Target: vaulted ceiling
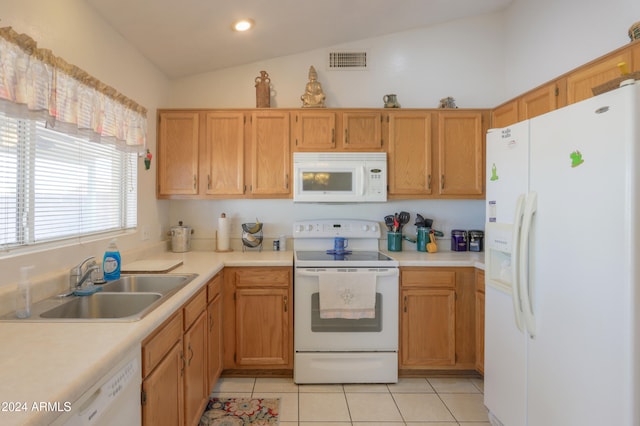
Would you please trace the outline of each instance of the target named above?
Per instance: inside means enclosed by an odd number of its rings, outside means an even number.
[[[170,78],[177,78],[360,40],[408,30],[436,25],[444,22],[492,12],[506,7],[513,0],[270,0],[85,0],[119,33]],[[252,18],[255,22],[255,28],[247,33],[232,32],[231,23],[239,18]]]

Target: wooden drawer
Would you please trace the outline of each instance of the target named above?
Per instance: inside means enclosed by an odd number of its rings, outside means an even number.
[[[142,342],[142,361],[143,377],[146,377],[158,364],[178,341],[180,341],[182,334],[182,315],[175,314],[166,321],[163,325],[159,327],[149,336]]]
[[[261,268],[255,270],[251,269],[245,270],[239,270],[235,272],[235,283],[236,287],[288,287],[290,284],[290,268],[274,269]]]
[[[401,276],[400,283],[403,288],[411,287],[430,288],[455,288],[456,280],[456,275],[455,271],[449,270],[440,270],[436,268],[428,268],[401,268]]]
[[[222,287],[222,273],[218,273],[208,282],[207,287],[207,302],[210,302],[215,299],[216,296],[220,294]]]
[[[203,287],[190,301],[186,303],[183,309],[184,315],[184,330],[187,330],[204,310],[206,309],[207,299],[207,295],[206,288]]]

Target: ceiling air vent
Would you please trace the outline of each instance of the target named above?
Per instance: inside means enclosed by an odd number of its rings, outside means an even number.
[[[346,51],[333,51],[328,53],[328,70],[365,70],[368,68],[367,59],[367,52],[365,51],[358,52]]]

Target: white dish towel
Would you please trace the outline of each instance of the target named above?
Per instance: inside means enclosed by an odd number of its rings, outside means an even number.
[[[374,273],[361,272],[332,272],[319,274],[319,300],[320,318],[326,319],[331,318],[353,319],[368,318],[375,318],[376,281],[376,277]]]

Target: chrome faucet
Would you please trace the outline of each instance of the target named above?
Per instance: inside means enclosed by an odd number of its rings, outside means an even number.
[[[70,287],[70,291],[72,292],[77,289],[80,289],[83,285],[89,278],[94,270],[98,270],[99,268],[93,256],[90,256],[82,261],[81,263],[74,267],[70,271],[70,275],[69,279]]]

